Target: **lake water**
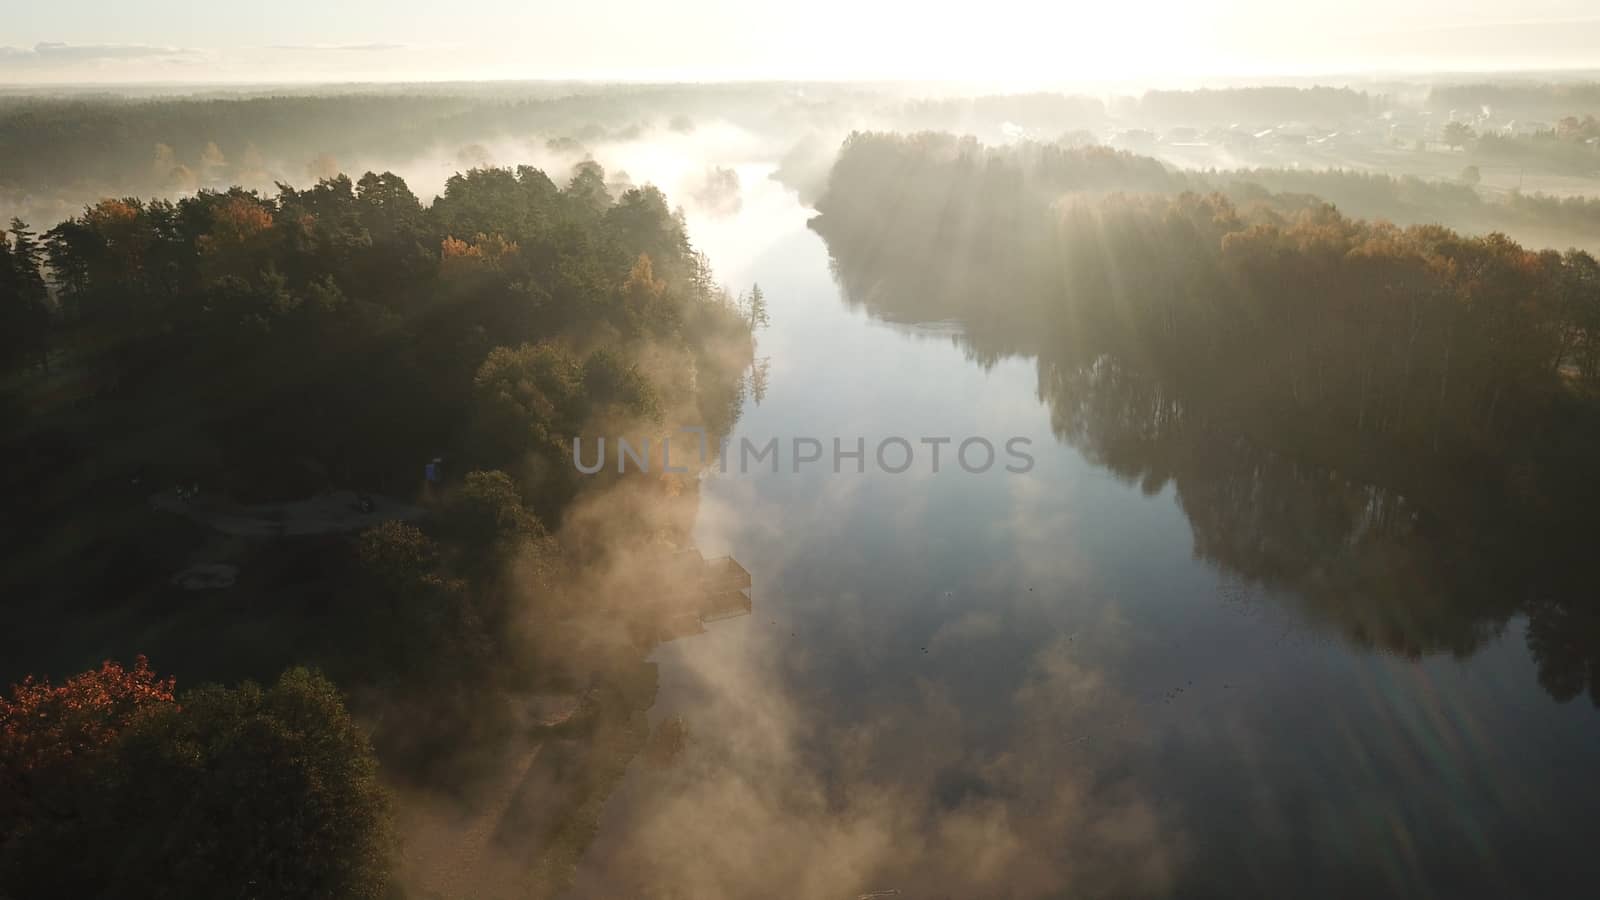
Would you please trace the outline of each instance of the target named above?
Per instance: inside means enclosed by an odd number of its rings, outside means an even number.
[[[973,360],[951,326],[887,324],[841,298],[823,241],[804,227],[806,212],[778,185],[745,171],[745,211],[735,219],[692,223],[691,232],[731,284],[761,283],[772,311],[757,354],[771,360],[765,397],[747,403],[734,437],[784,444],[781,469],[706,476],[696,537],[706,555],[730,553],[753,573],[754,612],[657,650],[662,692],[650,719],[682,715],[692,743],[670,767],[637,760],[608,805],[573,892],[576,896],[767,897],[1004,897],[1063,896],[1588,896],[1597,868],[1589,830],[1600,807],[1600,715],[1585,695],[1560,703],[1543,687],[1522,614],[1484,615],[1431,602],[1419,610],[1333,587],[1301,592],[1219,561],[1302,535],[1238,534],[1236,516],[1195,526],[1202,490],[1126,481],[1056,434],[1033,359]],[[890,435],[1031,439],[1032,472],[968,474],[946,458],[933,475],[922,446],[910,472],[889,475],[874,464],[869,448]],[[868,444],[867,473],[833,472],[830,460],[790,471],[789,440],[839,437]],[[1454,652],[1401,653],[1351,635],[1415,628],[1463,635]],[[1217,553],[1218,541],[1251,544]]]

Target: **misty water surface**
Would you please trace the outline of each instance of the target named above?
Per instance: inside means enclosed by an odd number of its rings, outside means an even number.
[[[1204,522],[1203,488],[1129,484],[1055,436],[1034,360],[1011,357],[986,368],[970,358],[952,326],[889,324],[843,302],[822,240],[804,228],[806,213],[775,185],[746,169],[744,213],[734,219],[692,223],[697,240],[733,284],[762,283],[773,311],[757,355],[770,357],[769,389],[760,403],[747,402],[735,438],[864,436],[1030,438],[1037,466],[1025,476],[918,465],[905,475],[832,473],[830,465],[706,477],[697,536],[706,555],[729,552],[754,573],[754,612],[658,650],[662,691],[651,720],[683,715],[693,742],[677,763],[662,769],[639,759],[609,804],[574,891],[578,895],[850,897],[896,889],[905,897],[1184,895],[1515,895],[1569,891],[1589,861],[1587,819],[1600,801],[1586,764],[1600,748],[1600,718],[1586,696],[1559,703],[1542,687],[1522,616],[1438,606],[1412,611],[1394,598],[1273,590],[1241,560],[1273,536],[1237,533],[1238,512]],[[1264,476],[1245,508],[1285,503]]]

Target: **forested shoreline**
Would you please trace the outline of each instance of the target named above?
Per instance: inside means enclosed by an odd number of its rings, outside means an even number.
[[[151,895],[210,894],[244,878],[277,895],[382,896],[395,879],[389,807],[379,783],[457,793],[540,733],[519,709],[549,691],[582,701],[558,733],[581,752],[564,798],[528,839],[546,848],[517,878],[539,896],[564,885],[611,782],[644,743],[655,675],[642,658],[660,637],[657,607],[612,602],[648,589],[694,519],[695,478],[578,477],[570,462],[572,439],[586,431],[650,434],[701,425],[713,437],[731,426],[742,401],[755,317],[721,287],[657,188],[610,193],[599,165],[585,163],[561,186],[535,168],[467,170],[426,206],[392,173],[329,177],[306,189],[206,191],[177,201],[108,198],[41,234],[15,222],[0,257],[7,338],[4,381],[8,566],[7,682],[22,682],[0,705],[0,894],[73,897],[135,882]],[[396,495],[418,505],[420,521],[389,521],[356,534],[239,543],[147,506],[152,491],[197,506],[303,498],[337,489]],[[225,602],[185,592],[170,575],[198,557],[245,570]],[[271,836],[223,823],[226,790],[246,804],[301,803],[303,815],[250,815]],[[138,836],[142,814],[171,816],[170,840],[214,831],[205,846],[159,849]],[[72,882],[53,878],[52,868],[85,839],[106,845]],[[126,672],[114,662],[54,686],[22,675],[67,676],[98,654],[139,666]],[[252,729],[287,733],[281,756],[250,756]],[[128,766],[178,767],[147,785],[125,782]],[[183,755],[197,741],[217,756],[186,775]],[[140,867],[175,854],[182,870],[157,876]],[[241,674],[276,686],[202,687]],[[307,865],[276,866],[274,854],[306,858]]]
[[[1600,522],[1600,198],[1585,193],[1600,97],[1596,84],[1406,85],[1229,87],[1092,96],[852,83],[508,83],[224,89],[191,95],[0,92],[0,209],[50,211],[0,227],[0,538],[9,550],[0,578],[0,900],[212,896],[419,897],[584,894],[576,869],[633,760],[664,768],[693,744],[694,704],[716,705],[698,755],[634,793],[663,805],[613,886],[687,872],[663,891],[767,883],[767,841],[815,842],[780,871],[829,868],[820,884],[909,892],[979,859],[972,884],[1047,883],[1059,846],[1112,869],[1150,854],[1124,838],[1126,788],[1172,797],[1238,763],[1236,739],[1262,737],[1262,767],[1306,760],[1289,690],[1426,656],[1469,658],[1518,627],[1545,692],[1600,708],[1600,613],[1587,569]],[[1035,480],[859,481],[824,490],[776,469],[715,495],[700,519],[700,471],[578,471],[573,443],[703,432],[714,447],[766,393],[764,289],[725,287],[689,234],[689,214],[753,277],[788,281],[778,371],[788,376],[750,427],[909,422],[939,435],[955,415],[1051,440]],[[1308,786],[1335,783],[1318,773],[1252,784],[1283,792],[1257,823],[1228,834],[1216,884],[1237,885],[1237,846],[1258,841],[1265,867],[1299,864]],[[742,565],[701,557],[695,536],[770,578],[772,605],[692,666],[654,650],[705,623]],[[1232,585],[1349,645],[1312,661],[1255,647],[1279,637],[1229,620]],[[1213,710],[1227,733],[1216,772],[1180,772],[1165,755]],[[1382,743],[1384,707],[1353,767],[1393,766]],[[709,863],[683,848],[731,826],[741,838]],[[1191,719],[1168,706],[1195,678],[1213,706]],[[1328,691],[1333,729],[1373,711]],[[1527,695],[1471,693],[1500,718]],[[1513,112],[1558,121],[1527,133],[1503,123]],[[1021,382],[1039,401],[986,405]],[[928,330],[876,328],[849,307]],[[1184,836],[1152,811],[1134,829]],[[1531,187],[1525,194],[1508,166],[1543,167]],[[1387,826],[1365,806],[1334,823]],[[1362,789],[1401,797],[1386,773]],[[1507,162],[1481,184],[1476,159]]]
[[[598,166],[587,164],[563,190],[537,169],[478,169],[451,179],[442,198],[427,208],[391,174],[330,178],[305,191],[283,186],[275,198],[248,191],[207,192],[179,201],[105,200],[40,237],[18,226],[5,257],[20,289],[6,311],[25,310],[7,366],[26,382],[20,396],[33,413],[85,410],[77,425],[128,430],[187,428],[215,447],[236,488],[262,494],[304,491],[308,477],[379,487],[413,482],[427,458],[449,452],[458,468],[494,468],[521,461],[537,440],[558,441],[613,406],[631,416],[658,415],[662,408],[691,408],[713,426],[727,422],[736,385],[720,374],[728,361],[736,373],[747,328],[655,188],[631,190],[613,202]],[[508,365],[545,369],[550,393],[524,434],[499,433],[497,382]],[[563,496],[557,472],[531,494]],[[42,291],[46,269],[56,286],[53,298]],[[543,346],[493,357],[492,349]]]
[[[1072,192],[1184,193],[1221,194],[1243,209],[1261,205],[1287,217],[1329,203],[1350,217],[1393,222],[1404,225],[1444,224],[1461,233],[1524,232],[1595,246],[1600,239],[1600,200],[1586,196],[1558,197],[1540,193],[1515,191],[1489,198],[1467,182],[1336,168],[1311,169],[1266,167],[1179,169],[1146,155],[1096,144],[1020,142],[1004,147],[984,148],[976,138],[929,132],[904,138],[923,147],[930,159],[962,157],[974,165],[1001,153],[1029,190]]]
[[[1195,533],[1197,552],[1256,582],[1292,589],[1354,639],[1406,653],[1469,653],[1516,612],[1532,613],[1539,636],[1594,617],[1576,577],[1593,537],[1597,498],[1589,471],[1600,440],[1600,267],[1586,252],[1529,251],[1501,235],[1467,237],[1438,226],[1401,227],[1346,218],[1326,203],[1290,210],[1276,197],[1245,208],[1218,194],[1116,192],[1093,168],[1134,166],[1136,158],[1049,148],[988,148],[942,135],[864,135],[847,143],[811,224],[826,239],[848,298],[898,320],[954,319],[980,361],[1017,354],[1038,358],[1040,394],[1052,410],[1057,435],[1151,492],[1173,481]],[[1557,696],[1600,691],[1577,642],[1545,648],[1542,677]]]
[[[806,165],[825,169],[840,138],[852,129],[931,130],[1047,142],[1113,144],[1181,161],[1190,190],[1252,190],[1314,194],[1355,215],[1412,223],[1441,222],[1463,231],[1516,230],[1537,244],[1578,239],[1592,249],[1600,243],[1600,210],[1592,199],[1566,195],[1573,180],[1599,171],[1592,84],[1502,86],[1379,84],[1366,91],[1347,86],[1199,88],[1106,97],[1041,92],[950,96],[909,85],[784,83],[620,85],[540,83],[341,86],[337,89],[250,88],[199,90],[190,95],[122,96],[80,91],[51,95],[0,95],[0,210],[48,223],[103,195],[180,196],[237,184],[270,192],[273,182],[323,178],[353,166],[432,176],[440,161],[462,168],[512,159],[583,159],[591,148],[657,141],[730,140],[808,157]],[[1282,144],[1270,135],[1286,126],[1355,143],[1326,147],[1308,145],[1302,133]],[[1513,184],[1479,185],[1480,172],[1497,168],[1519,170]],[[1473,128],[1453,118],[1464,112],[1493,109],[1497,118]],[[1531,116],[1550,118],[1535,133],[1503,130]],[[805,198],[813,196],[811,177],[786,174]],[[1425,152],[1453,141],[1453,153]],[[1520,171],[1534,177],[1524,191]]]

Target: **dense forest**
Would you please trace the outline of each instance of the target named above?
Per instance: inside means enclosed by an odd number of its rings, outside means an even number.
[[[749,190],[758,161],[811,208],[846,300],[896,322],[953,321],[972,361],[1028,357],[1055,437],[1147,495],[1170,491],[1188,524],[1195,556],[1356,645],[1406,657],[1473,654],[1522,616],[1541,685],[1555,698],[1600,700],[1600,615],[1586,571],[1599,518],[1600,198],[1549,194],[1597,172],[1594,85],[1198,88],[1121,97],[1044,93],[961,95],[905,85],[767,83],[605,86],[572,82],[216,90],[192,94],[0,93],[0,480],[6,621],[0,645],[0,900],[65,897],[314,896],[561,895],[631,759],[674,756],[689,740],[681,718],[649,724],[658,681],[651,651],[678,633],[698,502],[698,472],[576,472],[574,439],[624,435],[652,440],[698,425],[713,444],[766,389],[755,335],[768,321],[761,287],[735,294],[719,283],[674,201],[763,241],[775,195],[797,231],[802,211],[767,181]],[[649,160],[658,142],[694,165],[673,196],[594,160],[626,148]],[[1554,178],[1513,190],[1504,172],[1521,167]],[[1532,133],[1505,126],[1511,115],[1549,119]],[[507,149],[540,165],[495,167]]]
[[[1216,193],[1106,193],[1181,178],[1132,157],[1048,147],[989,148],[937,134],[908,137],[861,134],[846,144],[812,224],[826,239],[848,296],[893,319],[957,319],[978,359],[1021,353],[1038,358],[1040,395],[1050,403],[1058,435],[1152,492],[1174,482],[1200,554],[1249,579],[1287,589],[1356,640],[1412,655],[1443,650],[1466,654],[1516,612],[1527,612],[1546,687],[1563,699],[1586,690],[1600,703],[1600,684],[1593,676],[1595,614],[1577,578],[1594,534],[1595,484],[1589,473],[1600,432],[1600,266],[1587,252],[1530,251],[1499,234],[1468,238],[1436,225],[1405,228],[1347,218],[1330,206],[1268,197],[1246,209]],[[1126,176],[1121,181],[1088,174],[1107,168]]]
[[[1202,124],[1222,122],[1268,123],[1299,120],[1338,124],[1380,111],[1391,104],[1385,97],[1343,87],[1318,86],[1305,88],[1285,86],[1262,86],[1214,89],[1180,90],[1151,90],[1138,98],[1137,115],[1144,121],[1155,123]]]
[[[790,149],[787,178],[809,201],[815,187],[796,169],[824,170],[841,138],[853,129],[953,131],[992,141],[1025,138],[1099,144],[1141,132],[1147,140],[1178,140],[1184,166],[1220,169],[1226,179],[1260,181],[1270,169],[1287,178],[1308,178],[1321,170],[1410,172],[1388,186],[1409,199],[1357,209],[1329,193],[1341,187],[1339,178],[1317,188],[1271,188],[1316,193],[1356,214],[1420,223],[1439,221],[1464,230],[1516,229],[1542,243],[1569,230],[1589,242],[1597,229],[1593,204],[1539,195],[1562,186],[1532,185],[1508,198],[1509,184],[1474,186],[1463,170],[1517,167],[1516,174],[1588,177],[1600,159],[1586,129],[1588,85],[1527,86],[1511,106],[1469,101],[1471,88],[1395,83],[1371,93],[1349,87],[1248,87],[1154,90],[1137,95],[1102,97],[1056,92],[962,95],[906,85],[795,83],[705,85],[461,84],[214,90],[185,95],[116,96],[87,92],[36,95],[0,93],[0,215],[55,222],[102,195],[170,198],[237,185],[269,191],[276,180],[303,184],[354,166],[404,172],[419,191],[438,187],[415,183],[421,172],[489,165],[500,159],[576,162],[594,149],[654,141],[702,140],[777,158]],[[1338,135],[1325,149],[1250,135],[1286,126],[1295,134]],[[1546,130],[1534,134],[1501,132],[1529,115],[1521,110],[1530,97]],[[1412,151],[1413,147],[1452,140],[1458,153]],[[1469,130],[1459,135],[1440,135],[1448,120]],[[1473,132],[1456,114],[1484,119]]]
[[[126,97],[114,95],[0,96],[0,190],[37,191],[75,183],[116,186],[125,192],[211,184],[206,175],[246,181],[253,168],[268,165],[297,181],[305,176],[303,167],[323,154],[338,159],[376,155],[403,161],[441,144],[450,147],[505,136],[569,137],[588,142],[610,135],[636,136],[647,129],[686,131],[713,115],[751,122],[782,115],[792,124],[842,90],[808,84],[809,99],[794,97],[780,85],[559,85],[520,83],[511,85],[363,86],[339,89],[212,92],[189,96]]]
[[[709,122],[728,121],[763,135],[803,133],[816,127],[842,127],[840,100],[852,91],[825,85],[641,85],[637,86],[515,83],[506,85],[462,84],[214,91],[191,95],[134,97],[98,94],[0,95],[0,212],[43,221],[63,218],[78,206],[103,196],[174,197],[234,185],[268,190],[276,180],[297,183],[329,177],[353,166],[397,170],[420,159],[442,159],[460,168],[485,165],[483,145],[513,145],[516,151],[501,162],[548,158],[547,147],[578,151],[598,143],[682,136]]]
[[[1488,198],[1467,183],[1350,170],[1254,169],[1192,173],[1189,189],[1198,192],[1219,191],[1242,207],[1263,203],[1290,213],[1327,203],[1354,217],[1386,220],[1405,225],[1444,224],[1463,232],[1513,231],[1594,245],[1600,238],[1600,201],[1588,196],[1557,197],[1536,192],[1516,192]]]
[[[1571,115],[1600,114],[1600,86],[1592,82],[1561,83],[1541,82],[1474,83],[1438,85],[1428,91],[1426,101],[1427,108],[1446,113],[1453,109],[1475,109],[1486,105],[1510,116],[1551,120]]]
[[[1329,204],[1354,217],[1386,220],[1405,225],[1444,224],[1464,232],[1504,231],[1600,247],[1600,201],[1588,196],[1557,197],[1537,192],[1486,193],[1458,179],[1441,180],[1352,169],[1261,167],[1226,169],[1178,169],[1149,156],[1067,138],[1053,142],[1018,141],[1005,150],[1018,166],[1018,177],[1043,190],[1157,193],[1220,193],[1242,208],[1265,206],[1287,216]],[[808,200],[820,194],[831,170],[821,167],[806,168],[801,159],[785,160],[779,176],[793,178],[796,187]],[[978,139],[930,133],[909,138],[924,144],[928,153],[938,156],[961,154],[978,159]]]
[[[659,636],[651,607],[614,601],[647,590],[663,555],[684,544],[693,512],[693,479],[608,475],[580,481],[571,464],[572,438],[584,433],[656,435],[690,423],[719,435],[738,413],[756,318],[719,287],[661,192],[650,186],[611,196],[602,169],[589,162],[560,186],[539,169],[475,169],[458,175],[426,206],[392,173],[329,177],[306,189],[205,191],[181,200],[106,199],[42,233],[14,222],[0,254],[0,309],[6,317],[4,416],[7,570],[6,682],[21,682],[0,704],[0,896],[76,897],[139,884],[131,896],[213,896],[250,881],[279,896],[384,896],[393,864],[391,818],[380,782],[458,791],[504,747],[526,741],[528,693],[554,689],[583,697],[580,713],[561,727],[576,756],[551,822],[528,826],[549,849],[518,876],[534,895],[556,891],[583,845],[608,784],[643,743],[654,675],[642,658]],[[336,490],[363,492],[365,508],[406,512],[361,531],[257,542],[225,537],[228,514]],[[225,599],[185,590],[171,574],[200,558],[244,571]],[[96,865],[60,880],[60,862],[93,841]],[[109,663],[56,685],[44,677],[148,652],[133,670]],[[173,824],[159,837],[140,826],[152,815]],[[184,514],[150,510],[152,490]],[[203,684],[250,677],[233,690]]]
[[[176,463],[220,488],[281,495],[319,486],[318,479],[378,487],[411,481],[429,457],[449,453],[463,465],[491,468],[517,462],[540,441],[557,441],[613,404],[638,414],[686,403],[713,424],[727,421],[729,395],[715,391],[725,341],[741,339],[743,327],[658,190],[645,187],[612,200],[599,167],[589,164],[563,189],[538,170],[475,170],[452,179],[442,197],[428,209],[393,175],[338,176],[304,191],[283,186],[275,198],[244,191],[207,192],[179,201],[105,200],[38,238],[19,226],[8,251],[18,291],[5,299],[9,314],[27,321],[11,360],[30,387],[23,395],[34,440],[107,446],[150,432],[161,453],[125,461],[102,452],[99,466],[153,467]],[[499,383],[513,366],[550,371],[542,420],[513,435],[496,419]],[[31,456],[24,442],[10,476],[20,496],[35,494],[46,481],[29,466],[66,463],[59,452]],[[82,410],[71,436],[51,437],[41,406]],[[547,515],[561,505],[560,475],[549,473],[528,495]],[[39,261],[45,261],[58,287],[53,315],[42,316]],[[491,350],[540,345],[514,356]]]

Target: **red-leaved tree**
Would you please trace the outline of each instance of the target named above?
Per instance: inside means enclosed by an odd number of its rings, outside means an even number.
[[[104,661],[100,668],[71,677],[63,685],[53,686],[48,679],[29,678],[13,686],[9,696],[0,696],[0,835],[19,819],[26,818],[42,784],[66,775],[109,746],[141,709],[152,704],[173,702],[174,678],[159,678],[141,654],[130,671],[115,661]]]

